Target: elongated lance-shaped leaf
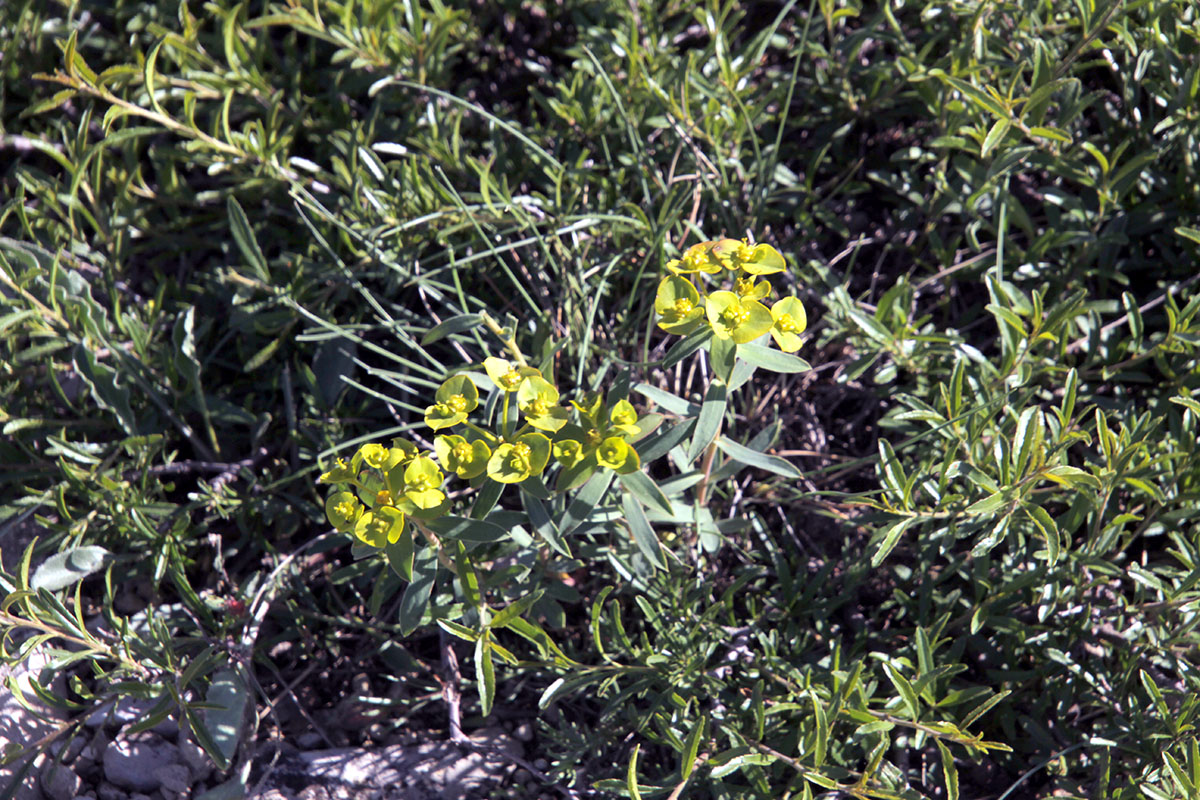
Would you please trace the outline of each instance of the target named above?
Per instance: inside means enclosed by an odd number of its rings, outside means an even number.
[[[725,435],[716,439],[718,448],[732,459],[745,465],[761,469],[784,477],[797,479],[802,477],[802,473],[793,465],[785,459],[756,451],[729,439]]]
[[[660,543],[640,503],[632,494],[627,493],[622,496],[622,507],[635,543],[640,551],[655,568],[663,569],[666,565],[662,556]]]
[[[698,416],[693,437],[687,451],[688,461],[695,461],[718,435],[723,422],[727,404],[727,394],[726,385],[715,378],[708,388]]]

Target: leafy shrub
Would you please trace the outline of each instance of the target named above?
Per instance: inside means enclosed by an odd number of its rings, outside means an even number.
[[[522,611],[531,636],[496,636],[514,662],[494,671],[496,697],[542,709],[539,748],[560,784],[645,796],[809,796],[837,786],[857,796],[1194,796],[1200,773],[1195,733],[1198,434],[1197,15],[1192,3],[821,3],[810,4],[265,4],[84,4],[65,9],[10,3],[0,10],[0,147],[3,380],[3,619],[8,659],[48,642],[70,691],[46,698],[78,717],[129,694],[153,700],[145,725],[174,713],[241,782],[253,756],[251,706],[265,707],[295,665],[311,658],[438,689],[429,661],[447,651],[422,621],[469,626],[471,593],[498,591],[519,602],[530,575],[554,576]],[[664,415],[661,464],[644,473],[673,498],[688,492],[700,420],[723,431],[698,507],[712,519],[651,517],[635,541],[562,524],[570,505],[501,504],[537,555],[428,586],[428,605],[405,604],[402,579],[352,555],[326,523],[319,471],[368,442],[420,436],[449,367],[478,362],[494,343],[464,321],[490,313],[562,392],[614,391]],[[654,326],[657,286],[693,243],[755,233],[791,264],[775,286],[808,309],[807,372],[756,378],[718,402],[705,355],[665,366],[675,339]],[[412,700],[395,724],[413,724],[425,701]],[[468,698],[464,725],[485,711]]]

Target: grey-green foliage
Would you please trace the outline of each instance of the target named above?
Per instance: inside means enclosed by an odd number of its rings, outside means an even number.
[[[317,455],[414,425],[445,368],[480,355],[487,344],[469,328],[437,325],[482,311],[511,315],[524,348],[585,389],[617,378],[622,362],[673,360],[648,320],[661,260],[696,238],[756,231],[787,254],[815,325],[804,356],[818,371],[746,387],[721,451],[761,470],[714,489],[712,506],[675,521],[645,501],[670,563],[673,523],[698,527],[703,580],[684,568],[636,575],[622,559],[656,555],[644,529],[611,559],[578,518],[558,530],[590,567],[575,586],[551,581],[530,608],[566,652],[531,628],[501,643],[543,663],[495,670],[499,695],[533,704],[517,674],[549,692],[543,750],[565,782],[579,765],[614,792],[687,782],[688,797],[803,796],[871,772],[871,789],[905,795],[1006,790],[1118,797],[1188,795],[1197,783],[1195,584],[1200,571],[1197,342],[1197,8],[1190,2],[819,3],[805,4],[372,4],[5,4],[0,10],[0,412],[3,534],[38,526],[37,563],[81,545],[111,550],[126,580],[90,578],[57,594],[5,575],[6,611],[78,640],[61,658],[95,665],[69,701],[84,709],[129,693],[160,699],[147,723],[176,707],[203,738],[201,701],[242,642],[274,667],[240,605],[289,577],[273,622],[312,653],[348,654],[343,632],[357,631],[390,670],[416,664],[395,638],[414,624],[372,565],[299,548],[318,534]],[[682,411],[703,400],[700,379],[648,366],[636,379],[683,397]],[[909,724],[915,719],[954,724],[1016,749],[983,753]],[[694,429],[668,422],[656,445],[685,467]],[[115,638],[92,641],[72,602],[104,615]],[[435,610],[463,613],[455,586],[429,582]],[[154,614],[116,613],[140,580]],[[530,566],[516,562],[483,580],[497,590]],[[784,462],[768,449],[835,455]],[[596,601],[592,637],[572,631]],[[985,788],[964,767],[974,761],[991,769]],[[779,407],[780,439],[761,411]],[[331,557],[328,575],[300,563]]]

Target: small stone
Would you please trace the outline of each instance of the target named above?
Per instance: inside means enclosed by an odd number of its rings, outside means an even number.
[[[539,758],[533,761],[533,765],[537,770],[545,771],[549,766],[549,762],[543,758]]]
[[[533,741],[534,737],[534,732],[533,725],[527,720],[518,724],[513,731],[513,737],[520,741],[527,743]]]
[[[136,791],[151,792],[160,787],[160,781],[154,775],[158,768],[179,762],[180,754],[176,747],[151,734],[139,735],[111,743],[104,753],[103,762],[105,778],[112,784]]]
[[[56,695],[64,695],[64,671],[47,670],[50,660],[42,648],[35,648],[22,663],[0,666],[0,752],[13,744],[23,747],[49,735],[55,727],[54,719],[63,717],[61,710],[44,706],[38,699],[32,685],[34,683]],[[36,771],[41,765],[42,756],[35,756],[32,768],[14,788],[14,800],[38,800],[40,796]],[[0,765],[0,789],[7,787],[16,775],[29,761],[32,754],[28,753],[20,759],[8,764]],[[33,712],[27,710],[23,702],[34,708]],[[7,545],[3,548],[5,556],[9,553]],[[12,692],[6,682],[11,682]]]
[[[123,800],[127,797],[124,791],[110,783],[106,782],[101,782],[96,789],[98,800]]]
[[[101,728],[107,726],[122,728],[141,720],[157,701],[153,700],[123,697],[114,704],[106,705],[91,714],[85,721],[85,725],[90,728]],[[163,736],[172,737],[178,732],[178,723],[168,716],[150,730]]]
[[[59,741],[51,746],[51,752],[55,754],[64,763],[69,764],[76,760],[86,745],[88,744],[88,740],[86,736],[75,735],[68,741]]]
[[[103,755],[111,741],[101,728],[96,733],[91,740],[80,752],[79,758],[97,762],[101,761]]]
[[[191,787],[191,775],[188,767],[182,764],[171,764],[157,768],[154,772],[154,778],[158,781],[163,792],[178,795],[189,791]]]
[[[43,771],[40,777],[40,783],[43,794],[48,800],[71,800],[79,793],[81,786],[81,778],[68,767],[52,765]]]
[[[182,761],[189,769],[192,783],[198,783],[208,778],[212,773],[214,766],[211,760],[205,751],[195,743],[182,734],[177,739],[177,749]]]

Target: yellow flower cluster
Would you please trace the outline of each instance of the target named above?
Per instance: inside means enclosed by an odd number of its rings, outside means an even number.
[[[436,435],[433,452],[422,455],[411,441],[396,438],[390,448],[375,443],[361,446],[348,464],[340,458],[334,467],[320,476],[320,481],[339,488],[326,499],[326,516],[337,531],[353,533],[360,542],[378,548],[412,541],[406,522],[411,518],[430,521],[446,514],[450,505],[442,488],[447,471],[480,487],[487,480],[508,484],[538,478],[553,461],[559,465],[559,490],[579,485],[601,467],[623,474],[640,469],[641,461],[630,440],[642,433],[638,415],[629,401],[619,400],[611,408],[596,394],[565,407],[559,404],[560,392],[536,369],[495,357],[484,359],[483,367],[502,398],[498,423],[492,431],[470,421],[469,415],[479,407],[479,390],[469,376],[459,375],[446,380],[437,390],[434,403],[425,410],[425,422],[435,431],[460,428],[461,432]]]
[[[666,268],[673,273],[662,280],[656,294],[655,309],[659,316],[658,326],[669,333],[685,336],[707,325],[715,337],[741,344],[751,342],[769,332],[780,349],[788,353],[799,349],[807,322],[805,311],[798,298],[791,296],[780,299],[768,309],[761,301],[772,293],[769,280],[759,278],[784,271],[787,263],[776,249],[766,244],[751,245],[745,240],[723,239],[699,243],[688,248],[679,259],[668,262]],[[732,291],[723,289],[704,294],[686,275],[719,275],[732,272]]]

